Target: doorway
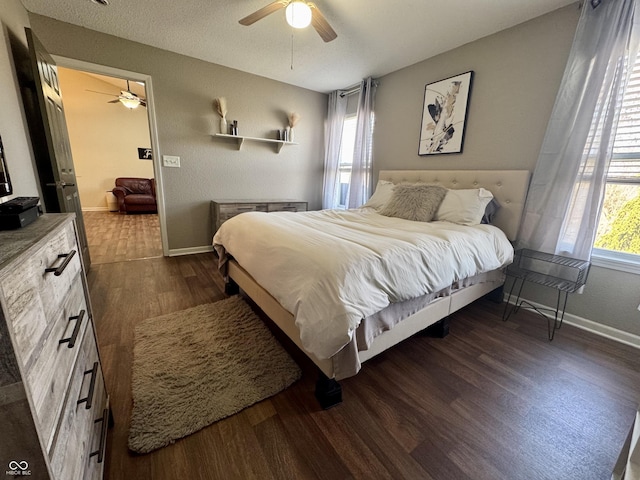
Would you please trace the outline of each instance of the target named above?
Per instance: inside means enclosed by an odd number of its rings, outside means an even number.
[[[70,140],[82,209],[86,227],[90,254],[94,264],[108,263],[167,255],[166,229],[164,225],[164,206],[162,200],[162,184],[159,167],[155,159],[156,146],[150,85],[151,79],[146,76],[56,57],[64,100]],[[158,213],[121,214],[111,192],[118,177],[155,178]],[[136,108],[127,108],[120,99],[125,91],[142,100]]]

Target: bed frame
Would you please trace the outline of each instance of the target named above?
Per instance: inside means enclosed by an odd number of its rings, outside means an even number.
[[[529,183],[530,172],[521,170],[487,170],[481,171],[459,170],[384,170],[379,172],[379,179],[395,183],[408,182],[422,182],[436,184],[452,189],[485,188],[491,191],[501,206],[497,213],[493,223],[504,231],[508,238],[514,242],[517,235]],[[316,396],[324,409],[341,402],[341,388],[335,379],[333,359],[319,359],[303,348],[294,316],[286,310],[239,265],[236,260],[230,259],[228,266],[228,274],[232,287],[236,285],[246,293],[262,310],[317,366],[321,373],[316,388]],[[359,358],[362,363],[420,331],[439,322],[444,335],[449,325],[443,322],[449,315],[488,293],[501,288],[503,282],[495,281],[476,284],[456,291],[448,296],[438,298],[421,310],[398,323],[391,329],[378,336],[367,350],[358,352]]]

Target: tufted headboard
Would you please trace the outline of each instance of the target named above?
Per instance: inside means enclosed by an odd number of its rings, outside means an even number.
[[[493,224],[503,230],[509,239],[514,241],[517,235],[529,184],[530,175],[529,171],[523,170],[380,170],[379,179],[397,183],[408,182],[412,183],[419,182],[437,184],[450,189],[466,189],[483,187],[492,193],[501,206],[497,213]]]

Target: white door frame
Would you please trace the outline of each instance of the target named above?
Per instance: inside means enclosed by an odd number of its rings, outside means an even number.
[[[168,239],[167,233],[163,183],[160,152],[157,131],[157,125],[155,113],[152,82],[152,77],[149,75],[101,65],[83,61],[60,56],[52,55],[53,58],[57,65],[62,67],[131,80],[136,81],[141,81],[145,83],[145,90],[148,120],[153,156],[153,164],[156,187],[157,204],[163,254],[165,256],[169,256]]]

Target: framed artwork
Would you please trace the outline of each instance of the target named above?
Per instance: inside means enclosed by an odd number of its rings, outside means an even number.
[[[454,153],[461,153],[463,148],[464,134],[471,87],[474,72],[470,71],[426,85],[425,89],[418,155],[428,155]]]
[[[152,160],[153,158],[152,153],[152,149],[150,148],[143,148],[137,147],[138,153],[138,158],[142,160]]]

